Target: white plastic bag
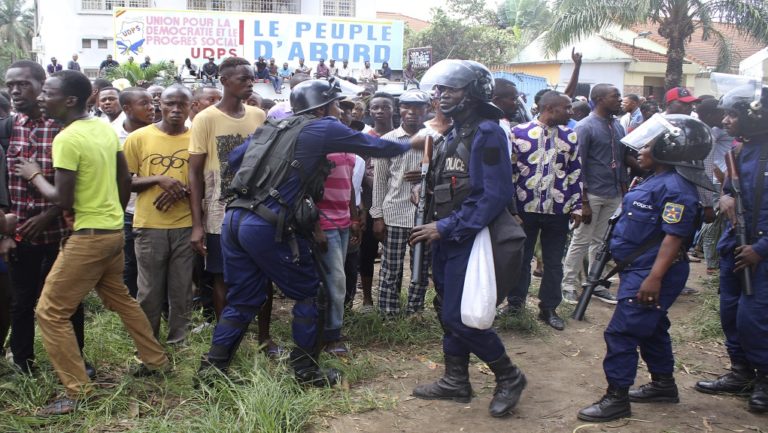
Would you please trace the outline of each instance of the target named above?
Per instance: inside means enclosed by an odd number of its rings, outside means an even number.
[[[461,305],[461,319],[463,324],[469,327],[477,329],[489,329],[494,321],[496,310],[496,279],[491,241],[489,229],[485,227],[476,235],[470,255],[464,281]]]

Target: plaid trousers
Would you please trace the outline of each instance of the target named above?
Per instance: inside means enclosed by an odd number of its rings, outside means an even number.
[[[379,308],[381,313],[388,315],[400,314],[400,291],[402,284],[404,258],[411,229],[403,227],[387,226],[387,238],[383,245],[383,251],[379,279]],[[410,314],[423,310],[426,291],[428,286],[428,279],[429,265],[431,261],[431,256],[428,246],[424,250],[424,258],[422,262],[422,278],[418,284],[410,283],[408,290],[408,299],[406,313]],[[413,265],[413,253],[411,249],[411,270]]]

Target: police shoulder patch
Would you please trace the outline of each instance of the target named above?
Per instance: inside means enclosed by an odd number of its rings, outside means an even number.
[[[667,202],[664,207],[663,211],[662,216],[663,221],[669,224],[673,224],[681,222],[683,212],[685,208],[685,205],[669,202]]]

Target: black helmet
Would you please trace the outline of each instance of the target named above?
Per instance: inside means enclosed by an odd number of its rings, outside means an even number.
[[[324,106],[336,100],[345,98],[341,93],[341,89],[339,84],[333,77],[329,80],[321,80],[317,79],[304,81],[298,84],[291,90],[290,99],[290,103],[294,114],[303,114]]]
[[[425,74],[421,81],[421,87],[428,91],[439,85],[447,87],[461,89],[466,88],[469,96],[479,102],[478,110],[483,117],[497,119],[503,117],[503,112],[491,102],[493,95],[494,79],[490,71],[483,65],[475,61],[452,59],[445,59],[432,66]],[[463,110],[463,102],[450,111]],[[450,116],[450,113],[443,113]]]
[[[684,178],[697,185],[712,191],[716,190],[710,178],[706,175],[703,161],[709,154],[712,148],[712,136],[709,127],[701,121],[686,115],[673,114],[664,116],[665,120],[675,128],[674,132],[670,131],[659,136],[653,145],[651,152],[653,159],[658,162],[674,166],[676,171]]]
[[[738,119],[739,137],[750,137],[768,132],[768,88],[752,84],[744,84],[726,93],[720,100],[719,106],[727,112],[735,113]]]

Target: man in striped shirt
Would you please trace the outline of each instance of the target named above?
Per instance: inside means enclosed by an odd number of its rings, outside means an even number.
[[[402,283],[404,257],[409,236],[414,223],[416,209],[410,201],[411,184],[406,178],[406,173],[419,169],[422,153],[416,150],[411,150],[403,154],[389,158],[377,158],[374,162],[373,202],[370,211],[373,221],[374,236],[383,243],[383,251],[380,274],[380,285],[379,308],[381,313],[388,316],[399,314],[400,310],[399,294]],[[383,139],[405,143],[418,132],[425,120],[430,101],[429,95],[417,89],[405,91],[400,97],[400,115],[402,122],[400,127],[384,135]],[[422,281],[409,284],[406,314],[416,313],[424,309],[424,299],[428,283],[428,260],[422,260]]]

